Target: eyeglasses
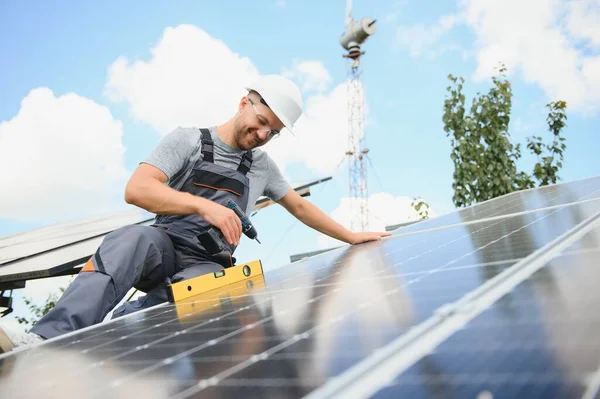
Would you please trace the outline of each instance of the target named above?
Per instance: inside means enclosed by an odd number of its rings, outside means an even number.
[[[268,139],[276,138],[280,135],[280,131],[275,130],[270,127],[264,115],[260,114],[257,109],[253,101],[248,97],[247,97],[256,115],[260,125],[264,127],[260,129],[258,129],[259,132],[262,131],[266,132],[268,136],[267,135]]]

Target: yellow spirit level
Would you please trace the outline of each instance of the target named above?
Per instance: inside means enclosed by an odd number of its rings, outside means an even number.
[[[167,294],[170,302],[173,303],[210,291],[238,282],[244,280],[263,275],[262,263],[259,259],[251,262],[242,264],[221,270],[221,271],[204,275],[175,283],[167,284]]]
[[[178,301],[175,305],[176,312],[179,320],[183,322],[193,322],[194,320],[204,318],[211,314],[216,314],[221,313],[224,309],[235,308],[239,308],[245,305],[250,305],[253,303],[252,296],[257,293],[263,292],[265,287],[264,275],[257,275],[246,280],[231,284],[218,291],[208,291],[187,300]]]

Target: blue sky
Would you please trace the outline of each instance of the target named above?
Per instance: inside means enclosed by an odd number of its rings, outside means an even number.
[[[294,1],[220,2],[182,1],[4,2],[0,5],[0,88],[0,167],[9,174],[0,184],[0,235],[120,209],[125,179],[170,129],[179,125],[220,123],[233,114],[240,87],[256,74],[287,73],[303,87],[307,114],[295,138],[287,137],[267,148],[292,182],[332,175],[335,179],[313,190],[310,200],[341,222],[348,224],[348,212],[342,199],[347,195],[347,163],[337,167],[346,147],[345,85],[347,65],[338,39],[343,29],[346,1]],[[368,117],[366,146],[370,149],[369,192],[375,195],[373,229],[412,218],[407,200],[421,196],[437,215],[453,211],[451,147],[441,122],[448,73],[465,77],[468,105],[474,93],[487,91],[493,64],[507,63],[514,91],[511,131],[515,144],[534,134],[547,138],[545,103],[561,99],[568,100],[567,152],[560,176],[567,181],[600,174],[600,164],[592,159],[600,146],[598,134],[600,101],[600,38],[593,22],[600,12],[591,0],[517,2],[448,1],[431,4],[409,0],[371,2],[354,0],[354,19],[367,15],[377,19],[378,31],[364,44],[363,71]],[[286,263],[289,255],[335,244],[291,218],[281,207],[268,207],[254,217],[263,245],[243,240],[238,259],[261,258],[268,269]],[[525,152],[519,166],[530,172],[535,159]],[[290,148],[301,148],[301,155],[290,154]]]

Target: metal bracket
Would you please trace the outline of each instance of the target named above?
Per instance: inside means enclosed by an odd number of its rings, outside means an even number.
[[[0,292],[0,308],[6,308],[6,310],[0,313],[0,318],[12,313],[13,310],[12,305],[13,300],[12,295],[12,290],[13,292],[12,288],[10,291],[10,295],[7,297],[4,296],[4,292],[7,290],[2,290],[2,292]]]

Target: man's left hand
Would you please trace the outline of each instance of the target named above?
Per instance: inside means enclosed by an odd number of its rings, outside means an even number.
[[[379,240],[383,237],[390,236],[392,232],[357,232],[352,235],[350,242],[353,245],[371,241],[375,241]]]

